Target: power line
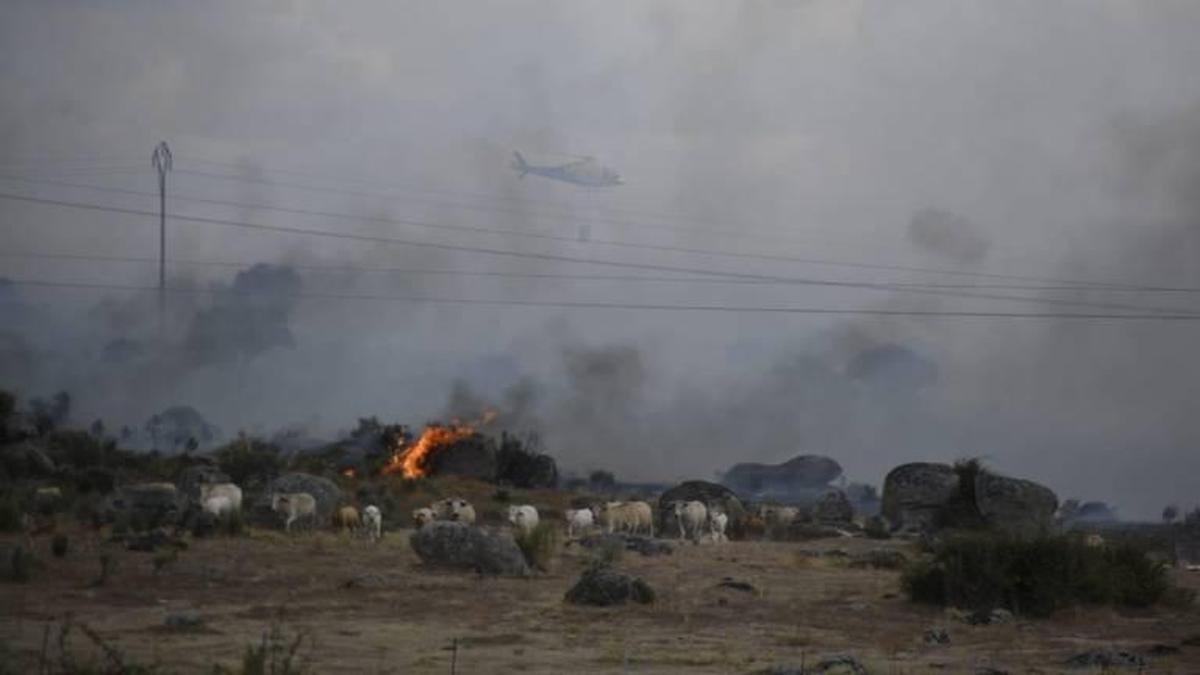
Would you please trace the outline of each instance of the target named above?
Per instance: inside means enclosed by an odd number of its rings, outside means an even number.
[[[390,273],[402,275],[417,275],[575,280],[592,281],[735,284],[756,285],[788,285],[788,282],[765,279],[734,279],[706,276],[646,276],[558,273],[544,273],[449,269],[426,269],[406,267],[321,264],[286,262],[288,266],[297,269],[317,271],[367,273]],[[908,288],[982,289],[1044,291],[1080,291],[1091,292],[1097,289],[1081,289],[1075,286],[1044,286],[997,284],[950,284],[930,282],[886,282],[893,287]],[[0,258],[54,259],[104,262],[157,263],[157,258],[129,256],[115,256],[24,251],[20,252],[0,252]],[[173,265],[222,267],[227,268],[245,268],[264,261],[258,260],[226,261],[168,258],[167,262]],[[1103,292],[1139,292],[1194,293],[1200,292],[1200,288],[1178,287],[1131,287],[1116,289],[1103,289]]]
[[[367,235],[221,219],[169,214],[177,220],[237,228],[375,243],[383,243],[527,259],[712,276],[773,281],[786,284],[839,288],[846,288],[968,298],[1138,311],[1171,312],[1179,310],[1118,304],[969,292],[931,288],[902,287],[886,283],[861,282],[789,277],[711,270],[655,264],[593,259],[546,253],[527,252],[420,241],[374,235]],[[147,216],[157,215],[152,211],[0,193],[0,199],[5,199],[88,210]]]
[[[747,307],[716,305],[689,305],[556,301],[483,299],[424,296],[400,296],[357,294],[303,293],[289,294],[285,297],[346,301],[367,301],[424,304],[445,304],[631,310],[818,315],[851,315],[929,317],[1041,319],[1109,320],[1128,321],[1200,321],[1200,314],[1145,313],[1141,314],[1077,313],[1044,312],[1040,313],[980,311],[859,309],[814,307]],[[18,279],[5,281],[15,285],[39,287],[140,292],[156,292],[157,286],[144,286],[75,282],[61,282]],[[168,288],[167,293],[252,296],[273,295],[269,293],[259,293],[207,288]]]
[[[503,236],[514,236],[578,244],[584,243],[626,248],[723,257],[758,259],[772,261],[877,270],[1042,282],[1043,285],[965,285],[918,283],[897,283],[897,286],[931,288],[1000,288],[1014,290],[1110,290],[1118,291],[1196,293],[1200,288],[1130,284],[1102,281],[1085,281],[966,271],[792,257],[772,254],[744,253],[595,239],[582,243],[575,237],[524,231],[428,222],[411,219],[359,215],[190,196],[175,195],[174,199],[198,203],[277,212],[326,218],[372,222],[439,230],[458,231]],[[154,197],[158,194],[146,191],[15,176],[0,176],[1,180],[53,185],[135,196]],[[180,169],[175,173],[196,173]]]

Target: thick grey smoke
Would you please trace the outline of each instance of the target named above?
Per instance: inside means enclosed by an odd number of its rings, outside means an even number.
[[[0,175],[154,192],[148,151],[164,138],[177,157],[168,185],[172,213],[450,245],[740,273],[878,283],[1005,284],[1005,279],[922,273],[895,268],[942,268],[1034,278],[1200,287],[1200,79],[1200,6],[1186,0],[1141,3],[1101,0],[1083,6],[1037,2],[822,0],[792,3],[531,1],[464,8],[439,3],[46,3],[27,0],[0,7]],[[75,417],[137,426],[172,405],[192,406],[223,431],[327,437],[369,415],[412,424],[498,408],[502,426],[535,430],[569,469],[612,468],[633,480],[709,475],[739,461],[777,461],[805,451],[833,455],[852,479],[876,482],[898,461],[984,456],[998,469],[1043,480],[1065,496],[1111,501],[1126,515],[1156,515],[1164,502],[1194,503],[1200,429],[1193,413],[1197,328],[1188,322],[795,315],[757,312],[687,312],[406,302],[396,298],[932,311],[1099,312],[1097,302],[1194,311],[1191,293],[944,288],[937,294],[784,284],[636,282],[571,277],[634,274],[636,270],[356,240],[304,237],[173,219],[168,226],[170,286],[165,335],[160,336],[155,294],[114,289],[156,285],[157,218],[0,200],[0,275],[17,283],[0,287],[0,382],[35,397],[69,389]],[[606,192],[516,176],[507,167],[513,148],[546,162],[593,154],[625,176],[628,184]],[[0,178],[0,193],[154,211],[157,198]],[[29,258],[28,253],[136,258],[127,261]],[[777,256],[769,259],[672,252],[663,247]],[[885,267],[841,267],[812,261],[851,261]],[[30,280],[102,287],[35,287]],[[188,202],[188,196],[243,204]]]

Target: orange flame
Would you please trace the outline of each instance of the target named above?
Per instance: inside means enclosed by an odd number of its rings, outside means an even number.
[[[415,442],[407,445],[402,438],[398,441],[391,458],[381,471],[385,475],[401,474],[404,478],[411,479],[429,475],[429,463],[431,458],[440,449],[458,442],[476,433],[477,426],[490,424],[499,415],[495,410],[487,409],[476,423],[464,423],[454,420],[448,425],[429,423]]]

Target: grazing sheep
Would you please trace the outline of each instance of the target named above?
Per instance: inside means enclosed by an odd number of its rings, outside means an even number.
[[[539,520],[539,516],[536,508],[531,505],[514,505],[508,507],[507,516],[510,523],[519,531],[524,534],[527,534],[537,527]]]
[[[336,511],[333,516],[333,527],[344,531],[353,532],[358,526],[360,522],[360,518],[358,510],[352,506],[343,506]]]
[[[568,537],[573,538],[579,533],[584,532],[594,525],[594,515],[592,509],[568,509],[565,513],[568,529]]]
[[[304,492],[296,493],[273,493],[272,498],[272,510],[286,516],[285,530],[290,532],[292,524],[300,518],[310,518],[315,522],[316,514],[316,501],[311,494]]]
[[[726,529],[728,521],[728,517],[725,513],[710,507],[708,513],[708,523],[710,535],[713,541],[717,543],[722,542],[727,542]]]
[[[436,514],[433,509],[425,507],[416,509],[412,513],[413,526],[418,529],[429,523],[433,522],[437,519]]]
[[[370,541],[378,541],[381,537],[382,518],[381,511],[376,505],[369,505],[364,508],[362,515],[362,527],[365,534]]]
[[[431,509],[439,520],[445,520],[459,522],[470,525],[476,521],[476,513],[473,507],[467,500],[455,497],[441,500],[430,505]]]
[[[199,486],[200,490],[200,501],[203,505],[212,497],[223,496],[228,499],[232,510],[240,511],[242,507],[242,491],[236,484],[230,483],[219,483],[217,484],[202,484]]]
[[[676,501],[671,503],[672,512],[679,529],[679,539],[691,538],[697,542],[700,537],[701,527],[707,523],[707,509],[703,503],[698,501]]]
[[[208,497],[203,503],[203,510],[218,518],[221,518],[234,512],[233,502],[228,495],[214,495]]]
[[[649,504],[643,501],[631,502],[608,502],[597,507],[597,520],[607,533],[620,532],[629,532],[637,535],[643,528],[648,532],[649,536],[653,536],[653,513]]]

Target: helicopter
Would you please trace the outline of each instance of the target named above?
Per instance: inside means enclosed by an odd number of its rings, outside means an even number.
[[[587,187],[610,187],[624,184],[623,180],[614,170],[597,164],[593,158],[587,157],[561,165],[530,165],[519,151],[514,151],[513,169],[518,170],[520,179],[529,174]]]

